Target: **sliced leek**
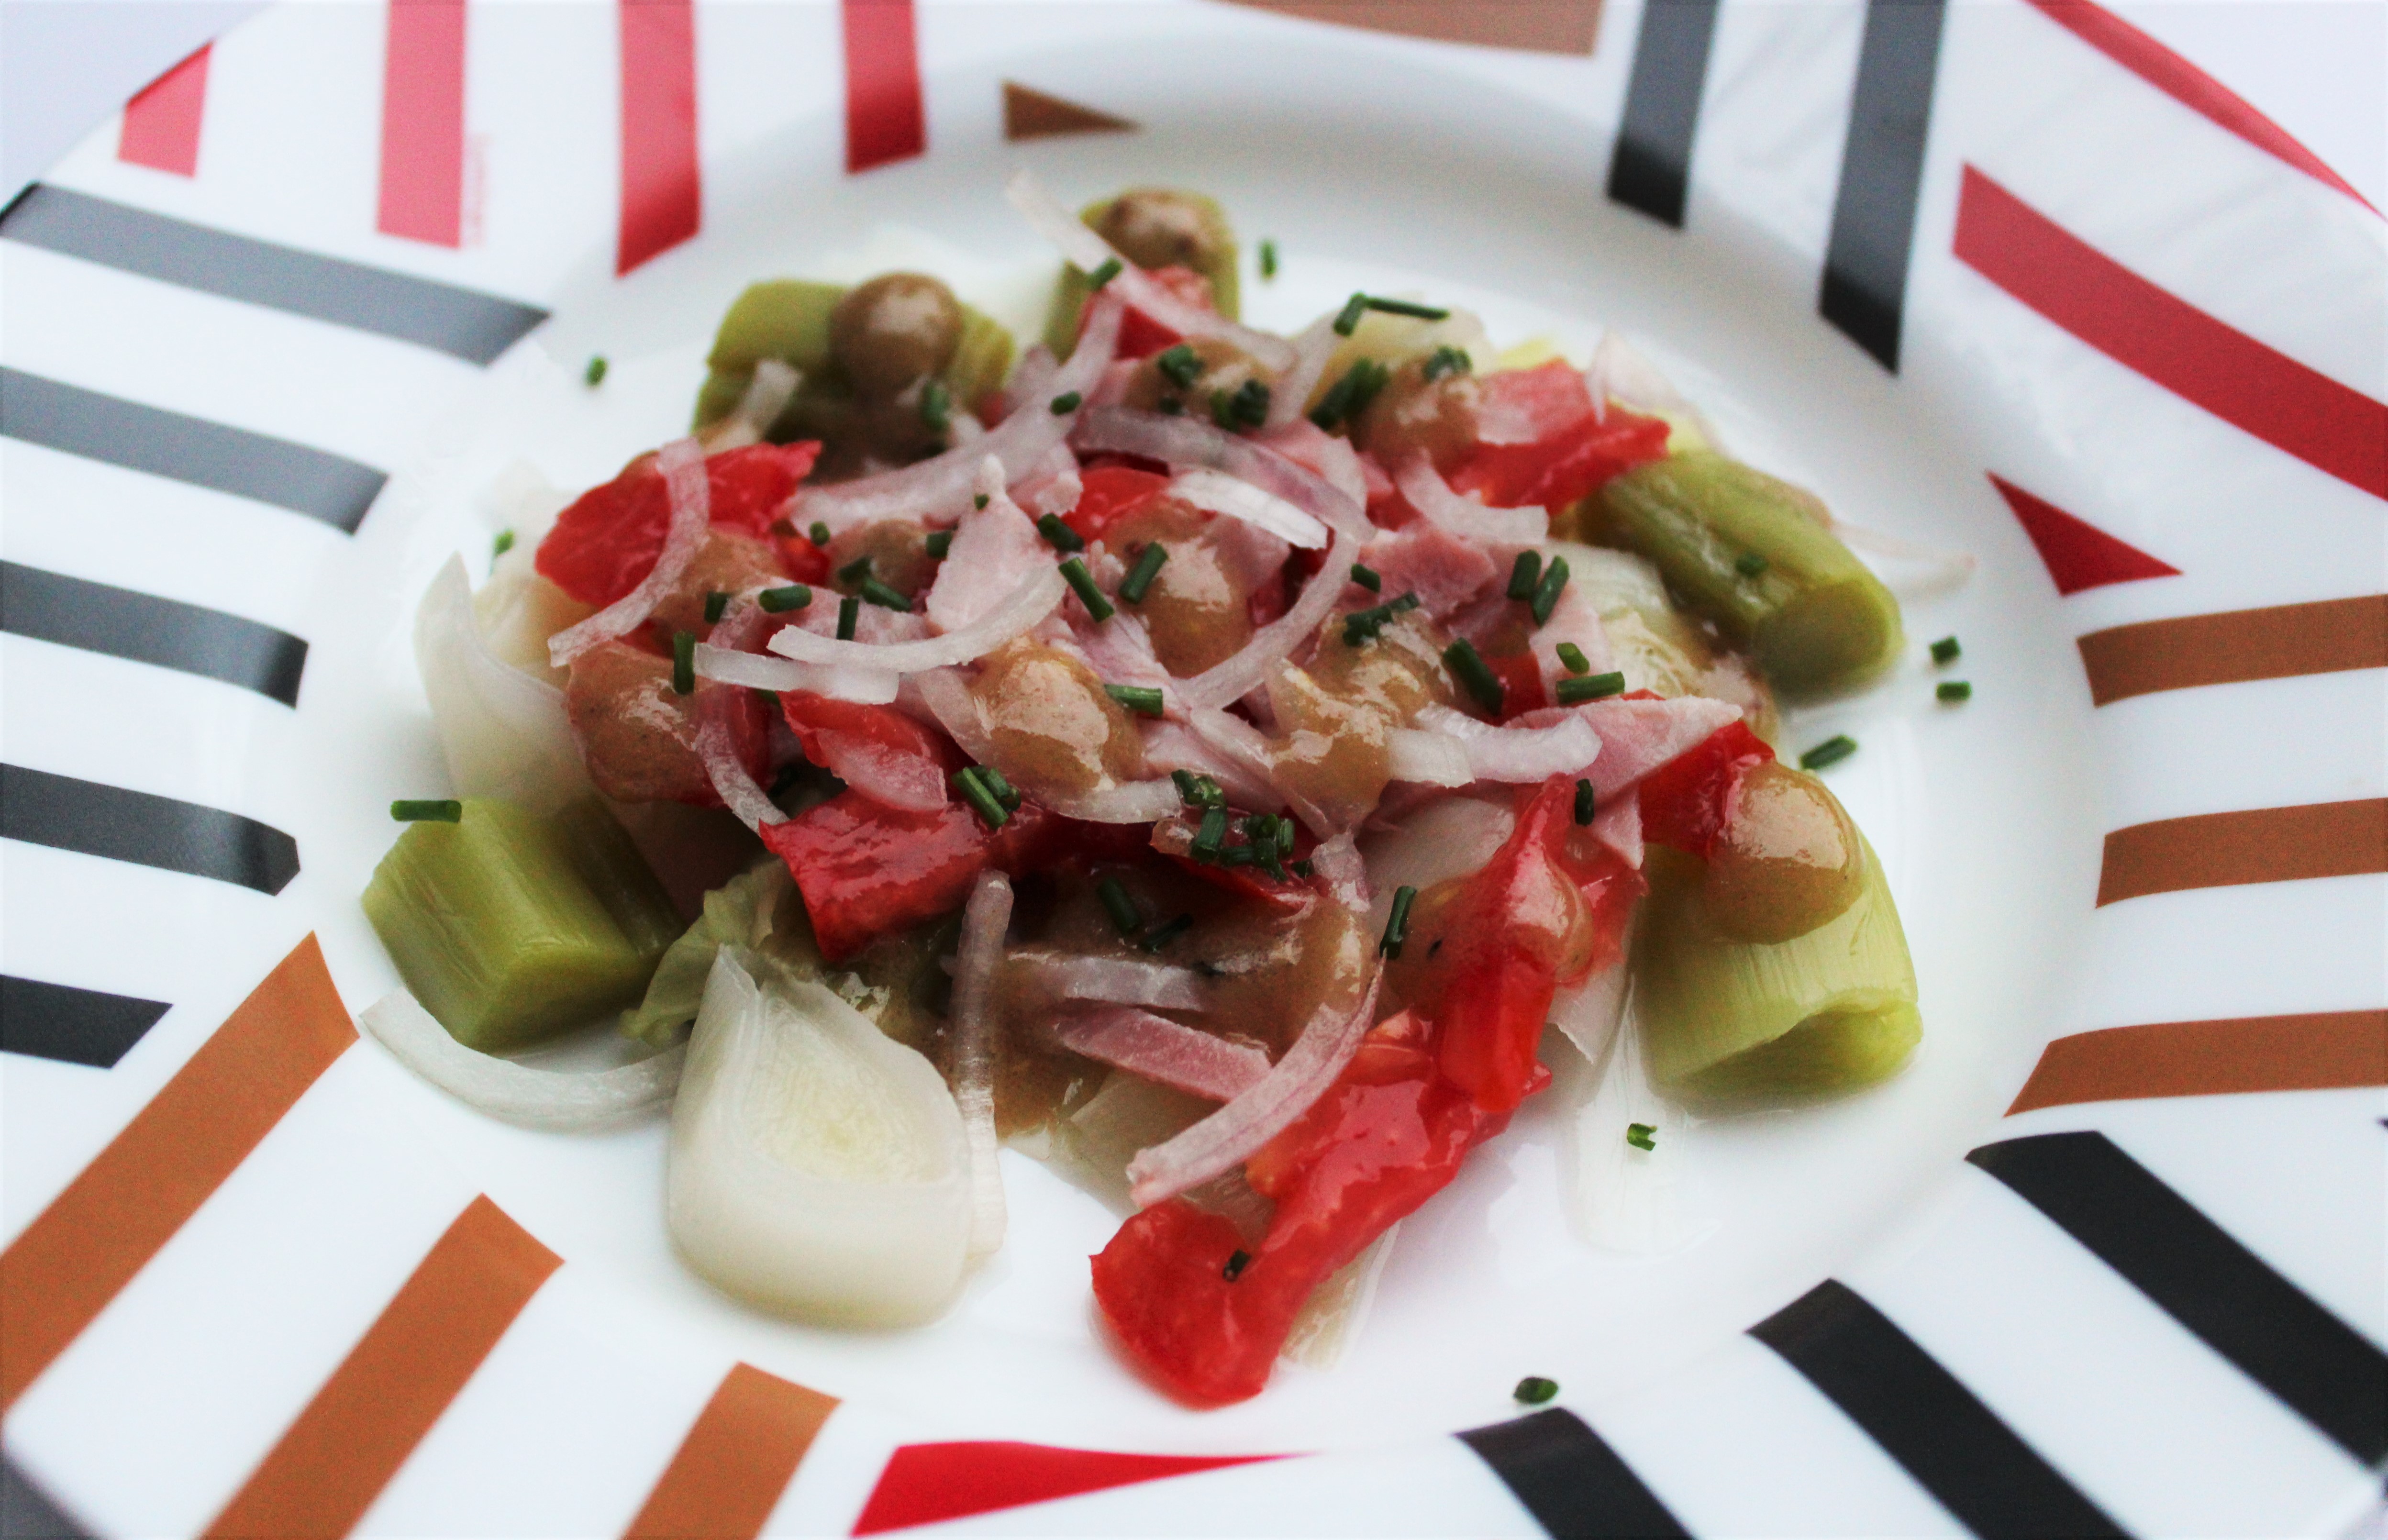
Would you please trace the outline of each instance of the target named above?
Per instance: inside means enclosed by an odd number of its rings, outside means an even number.
[[[737,408],[760,361],[773,358],[792,365],[802,378],[798,390],[769,437],[782,441],[799,428],[818,429],[824,402],[846,401],[852,388],[832,359],[831,316],[847,286],[804,280],[775,280],[752,285],[731,304],[718,329],[693,414],[693,426],[704,427]],[[939,376],[960,409],[972,411],[1010,377],[1015,346],[1007,327],[969,305],[960,306],[962,324],[955,351]]]
[[[820,960],[806,913],[785,864],[772,858],[705,894],[702,914],[665,951],[639,1004],[622,1015],[622,1034],[665,1047],[680,1039],[680,1030],[697,1017],[716,954],[726,946],[765,953],[784,968],[802,976],[819,976]]]
[[[1210,283],[1214,309],[1230,322],[1240,319],[1238,248],[1228,220],[1217,202],[1204,195],[1173,190],[1167,196],[1181,199],[1203,212],[1211,245],[1195,267]],[[1081,311],[1092,290],[1088,275],[1075,265],[1064,266],[1048,310],[1044,341],[1057,358],[1066,359],[1074,348]],[[1101,230],[1117,198],[1091,200],[1081,210],[1081,219],[1088,227]]]

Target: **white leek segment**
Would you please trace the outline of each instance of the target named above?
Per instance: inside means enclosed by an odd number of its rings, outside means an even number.
[[[505,663],[489,650],[477,625],[470,585],[461,558],[451,558],[434,579],[418,607],[413,641],[416,657],[453,786],[461,795],[502,798],[545,813],[591,793],[558,687]]]
[[[667,442],[658,452],[655,465],[666,483],[670,515],[665,541],[652,569],[628,595],[549,639],[550,659],[559,668],[605,643],[636,630],[674,589],[704,542],[709,521],[709,482],[703,451],[692,438]]]
[[[1000,1248],[1007,1227],[1007,1208],[999,1165],[994,1086],[999,1028],[994,989],[1014,901],[1010,880],[997,871],[980,873],[965,910],[954,978],[953,1010],[955,1094],[968,1141],[972,1209],[970,1252],[973,1257],[988,1254]]]
[[[565,1072],[542,1070],[473,1050],[459,1042],[402,986],[368,1007],[359,1018],[363,1029],[416,1075],[480,1112],[521,1127],[552,1132],[574,1132],[606,1126],[669,1101],[681,1077],[685,1050],[676,1046],[628,1065],[601,1071]]]
[[[920,1053],[892,1040],[825,985],[768,974],[760,987],[734,948],[724,948],[712,966],[673,1114],[667,1168],[667,1221],[677,1248],[693,1268],[724,1291],[768,1310],[824,1323],[888,1326],[920,1323],[940,1315],[955,1297],[967,1264],[972,1222],[970,1161],[962,1118],[936,1069]]]
[[[784,361],[773,357],[757,360],[745,392],[731,414],[704,429],[700,440],[707,453],[718,453],[760,442],[803,383],[801,373]]]

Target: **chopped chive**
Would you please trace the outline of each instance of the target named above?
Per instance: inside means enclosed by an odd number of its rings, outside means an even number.
[[[1384,626],[1402,614],[1419,605],[1420,601],[1414,592],[1405,592],[1395,599],[1365,610],[1351,612],[1344,617],[1343,639],[1346,645],[1355,647],[1377,639]]]
[[[954,538],[954,530],[941,530],[930,534],[926,537],[924,547],[926,554],[931,559],[941,561],[946,558]]]
[[[1257,861],[1259,853],[1256,847],[1249,845],[1225,848],[1218,855],[1218,865],[1231,868],[1253,864]]]
[[[812,591],[808,586],[802,584],[791,584],[764,590],[756,595],[756,601],[760,608],[768,613],[780,613],[807,607],[811,602]]]
[[[1118,590],[1120,599],[1129,604],[1141,604],[1153,581],[1168,557],[1167,550],[1157,541],[1145,547]]]
[[[1223,806],[1213,804],[1207,806],[1191,847],[1191,854],[1199,860],[1215,860],[1224,843],[1227,830],[1227,813]]]
[[[1363,292],[1354,291],[1338,315],[1331,328],[1337,336],[1348,337],[1353,335],[1360,320],[1369,307],[1367,296]]]
[[[1385,958],[1398,960],[1405,942],[1410,912],[1417,892],[1415,886],[1405,885],[1397,888],[1385,931],[1380,940],[1378,950]]]
[[[992,765],[976,766],[978,776],[1007,811],[1016,811],[1021,805],[1022,795],[1008,781],[999,770]]]
[[[1355,562],[1351,566],[1350,579],[1372,592],[1381,592],[1382,579],[1378,573],[1360,563]]]
[[[943,381],[932,377],[924,383],[919,401],[919,414],[923,424],[934,431],[943,432],[950,426],[952,403],[951,391]]]
[[[1546,624],[1569,580],[1569,569],[1565,557],[1555,555],[1550,561],[1531,601],[1531,613],[1536,626]]]
[[[1279,262],[1277,246],[1272,238],[1264,238],[1259,244],[1258,251],[1260,274],[1265,280],[1274,278],[1277,274]]]
[[[493,558],[503,555],[514,546],[516,539],[514,529],[507,528],[499,532],[495,537],[493,542]]]
[[[1198,792],[1199,783],[1193,772],[1182,768],[1171,770],[1170,774],[1183,802],[1193,804],[1199,801]]]
[[[1505,596],[1511,600],[1531,601],[1542,578],[1542,560],[1539,552],[1530,549],[1518,554],[1505,589]]]
[[[1957,638],[1952,635],[1937,640],[1930,644],[1930,654],[1935,664],[1944,666],[1957,659],[1962,655],[1962,648]]]
[[[1000,829],[1010,816],[983,780],[975,766],[956,772],[952,778],[952,785],[976,811],[990,830]]]
[[[1594,788],[1589,779],[1580,778],[1576,783],[1573,808],[1574,822],[1580,826],[1589,826],[1595,819],[1597,810]]]
[[[1331,430],[1340,424],[1357,417],[1390,381],[1390,372],[1379,363],[1366,358],[1359,360],[1321,397],[1318,406],[1309,414],[1311,422],[1324,430]]]
[[[1281,849],[1290,851],[1295,846],[1296,831],[1292,819],[1287,815],[1277,815],[1277,843]]]
[[[1173,780],[1182,798],[1189,807],[1224,808],[1224,794],[1215,781],[1210,777],[1181,769],[1171,772]]]
[[[609,363],[605,356],[601,354],[591,357],[584,372],[584,381],[588,386],[594,387],[602,383],[608,371]]]
[[[1314,862],[1307,858],[1289,863],[1289,871],[1297,876],[1306,880],[1315,875]]]
[[[672,670],[672,689],[680,695],[691,695],[696,687],[693,667],[693,648],[696,641],[693,633],[686,630],[675,630],[672,639],[673,662]]]
[[[1086,541],[1056,514],[1048,513],[1039,516],[1035,523],[1038,533],[1048,542],[1064,553],[1084,551]]]
[[[1470,642],[1462,637],[1449,644],[1442,654],[1442,661],[1466,692],[1487,715],[1497,717],[1502,711],[1505,696],[1504,686]]]
[[[1142,919],[1134,901],[1116,877],[1105,876],[1098,885],[1098,894],[1116,930],[1122,936],[1132,936],[1142,928]]]
[[[837,581],[842,584],[856,584],[871,575],[872,558],[867,554],[858,557],[837,568],[834,575]]]
[[[908,598],[874,576],[865,578],[860,586],[859,596],[865,601],[892,610],[908,611],[912,605]]]
[[[390,803],[390,814],[393,819],[401,821],[433,821],[460,822],[463,809],[461,801],[452,799],[400,799]]]
[[[1175,417],[1184,414],[1185,403],[1181,398],[1175,396],[1169,396],[1162,399],[1159,403],[1159,410],[1162,415]]]
[[[1079,391],[1069,391],[1054,397],[1049,403],[1049,412],[1056,416],[1066,415],[1074,411],[1082,404],[1083,397]]]
[[[1194,924],[1194,917],[1188,913],[1182,913],[1150,932],[1137,943],[1139,948],[1149,953],[1156,953],[1188,931]]]
[[[1580,646],[1571,642],[1562,642],[1556,646],[1556,654],[1562,664],[1572,675],[1582,675],[1589,672],[1589,662]]]
[[[1806,751],[1799,757],[1799,769],[1811,771],[1828,767],[1848,757],[1857,751],[1858,744],[1846,734],[1838,734]]]
[[[1130,711],[1146,717],[1160,717],[1164,709],[1163,694],[1160,688],[1106,684],[1105,691],[1113,700]]]
[[[718,624],[723,617],[731,594],[721,591],[708,591],[704,604],[703,616],[707,624]]]
[[[1170,382],[1182,389],[1191,387],[1201,372],[1201,359],[1188,344],[1179,342],[1155,356],[1156,369]]]
[[[828,526],[824,521],[817,520],[811,523],[807,531],[807,537],[812,544],[818,547],[824,547],[830,542],[832,536]]]
[[[1116,255],[1108,258],[1086,276],[1092,292],[1099,292],[1124,270],[1124,264]]]
[[[1446,309],[1395,299],[1369,296],[1365,299],[1365,308],[1384,313],[1436,321],[1446,320],[1451,312]]]
[[[1746,578],[1757,578],[1768,570],[1769,563],[1765,556],[1756,552],[1746,552],[1734,559],[1734,566],[1737,573]]]
[[[1941,681],[1936,688],[1936,697],[1942,703],[1959,703],[1970,699],[1973,688],[1968,681]]]
[[[1232,1282],[1238,1279],[1251,1259],[1248,1254],[1240,1249],[1233,1251],[1223,1267],[1222,1276],[1225,1280]]]
[[[1628,1143],[1636,1148],[1646,1151],[1655,1151],[1655,1136],[1658,1130],[1656,1126],[1640,1123],[1631,1123],[1625,1136]]]
[[[835,639],[842,641],[854,641],[858,617],[860,600],[853,595],[847,595],[841,598]]]
[[[1060,569],[1063,577],[1079,598],[1092,619],[1099,623],[1106,621],[1115,614],[1114,606],[1102,593],[1087,571],[1081,559],[1073,555],[1061,563]]]
[[[1268,386],[1257,378],[1247,379],[1236,391],[1213,390],[1211,399],[1212,416],[1215,426],[1229,431],[1255,429],[1266,425],[1271,395]]]
[[[978,510],[984,510],[988,506],[990,500],[989,494],[981,492],[973,495],[973,507]]]
[[[1555,694],[1559,705],[1570,706],[1601,699],[1620,694],[1625,690],[1625,678],[1620,670],[1597,675],[1562,679],[1556,681]]]
[[[1559,1388],[1556,1381],[1543,1377],[1530,1376],[1521,1379],[1513,1391],[1514,1399],[1524,1405],[1542,1405],[1555,1398]]]
[[[1422,367],[1422,376],[1427,382],[1431,382],[1446,375],[1469,373],[1472,369],[1472,360],[1464,350],[1449,345],[1439,346]]]

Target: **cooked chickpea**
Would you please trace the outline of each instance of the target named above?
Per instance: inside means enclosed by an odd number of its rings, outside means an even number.
[[[1129,378],[1124,404],[1146,411],[1184,412],[1207,420],[1214,416],[1214,401],[1234,401],[1256,381],[1264,391],[1275,388],[1275,378],[1254,360],[1229,342],[1214,337],[1191,338],[1140,362]],[[1258,424],[1236,423],[1223,426],[1247,426]]]
[[[1114,199],[1097,223],[1097,232],[1127,260],[1147,270],[1178,265],[1205,273],[1232,248],[1233,236],[1218,209],[1207,199],[1166,188],[1135,188],[1125,191]]]
[[[1813,777],[1772,760],[1753,768],[1743,781],[1731,819],[1708,862],[1700,897],[1708,920],[1721,933],[1746,942],[1778,943],[1807,934],[1846,911],[1864,889],[1866,856],[1853,823],[1835,797]]]
[[[859,395],[867,399],[888,399],[921,377],[937,374],[950,363],[959,343],[963,320],[959,304],[945,283],[921,274],[896,273],[878,276],[849,290],[832,310],[830,320],[831,355],[843,367]]]
[[[1481,385],[1471,373],[1446,374],[1429,381],[1424,375],[1424,360],[1413,359],[1395,367],[1389,381],[1353,424],[1353,440],[1390,467],[1422,451],[1431,458],[1437,469],[1447,474],[1477,441]]]
[[[972,687],[991,738],[993,762],[1023,794],[1076,795],[1136,777],[1142,761],[1141,740],[1124,710],[1110,697],[1092,670],[1072,655],[1022,639],[991,654]]]

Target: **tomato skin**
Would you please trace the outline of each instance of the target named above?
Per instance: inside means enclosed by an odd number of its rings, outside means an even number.
[[[1775,758],[1773,750],[1741,720],[1735,720],[1718,730],[1700,744],[1643,779],[1638,787],[1644,838],[1707,859],[1728,823],[1741,780],[1753,766]]]
[[[1562,361],[1555,360],[1537,368],[1492,374],[1482,379],[1487,413],[1531,422],[1542,431],[1531,443],[1479,444],[1449,479],[1459,493],[1478,492],[1490,507],[1543,506],[1556,512],[1583,498],[1632,465],[1665,456],[1670,429],[1663,419],[1645,416],[1614,405],[1596,414],[1581,375]]]
[[[827,763],[822,741],[825,734],[861,738],[893,752],[932,762],[942,774],[959,768],[961,763],[948,739],[914,719],[889,706],[861,705],[809,692],[788,692],[780,696],[782,714],[809,760],[818,765]]]
[[[1170,483],[1171,477],[1124,464],[1099,465],[1081,472],[1082,490],[1077,505],[1063,516],[1065,522],[1077,535],[1090,542],[1101,539],[1109,526],[1159,497]]]
[[[1131,307],[1124,312],[1114,357],[1125,360],[1139,360],[1160,352],[1184,339],[1181,334]],[[1175,265],[1146,271],[1145,275],[1182,302],[1215,313],[1214,299],[1209,279],[1188,268]],[[1093,308],[1089,305],[1081,309],[1077,334],[1082,337]]]
[[[664,544],[670,519],[668,492],[653,453],[638,456],[612,481],[586,492],[562,513],[535,554],[535,569],[579,602],[603,607],[630,593],[653,568]],[[784,505],[817,460],[821,445],[809,441],[786,445],[756,444],[710,456],[705,460],[711,524],[766,538]]]
[[[1542,709],[1551,704],[1544,692],[1539,661],[1531,651],[1484,660],[1503,686],[1503,700],[1500,719],[1505,721],[1531,711]]]

